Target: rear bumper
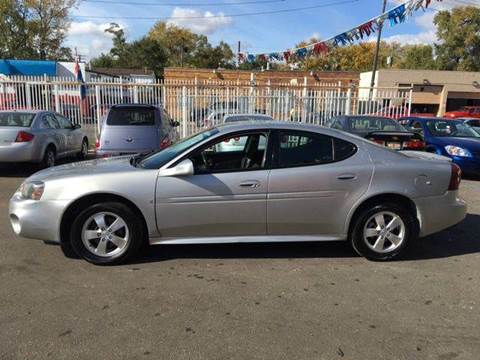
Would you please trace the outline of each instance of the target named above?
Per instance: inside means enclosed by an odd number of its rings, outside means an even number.
[[[417,208],[420,227],[420,237],[422,237],[441,231],[457,224],[465,219],[467,210],[466,202],[458,197],[458,191],[447,191],[444,195],[431,197],[419,198],[414,200]]]
[[[41,160],[41,156],[38,152],[33,142],[27,142],[23,143],[13,143],[6,145],[0,145],[0,162],[38,162]]]
[[[16,234],[22,237],[55,242],[60,243],[60,224],[63,213],[68,204],[67,200],[59,201],[43,201],[27,200],[23,199],[16,193],[9,202],[9,218],[13,229]]]

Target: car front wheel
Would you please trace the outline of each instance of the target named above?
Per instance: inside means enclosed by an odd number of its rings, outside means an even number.
[[[122,203],[112,202],[90,205],[78,215],[72,225],[70,236],[71,244],[74,250],[79,256],[92,263],[99,265],[107,265],[123,263],[132,258],[136,255],[144,242],[145,232],[143,223],[137,214],[129,207]]]
[[[407,210],[403,207],[392,203],[393,204],[381,204],[368,207],[362,210],[357,216],[352,229],[351,236],[351,243],[356,252],[361,255],[370,260],[383,261],[392,259],[403,253],[409,244],[413,242],[416,236],[416,225],[415,217]]]

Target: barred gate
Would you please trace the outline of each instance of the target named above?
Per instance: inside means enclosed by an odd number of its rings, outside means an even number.
[[[371,88],[346,87],[339,83],[323,83],[313,86],[282,84],[256,86],[250,83],[230,82],[206,82],[202,83],[182,81],[174,82],[165,82],[159,81],[152,84],[109,82],[92,82],[81,84],[69,78],[49,77],[0,77],[0,110],[18,110],[37,109],[52,110],[63,114],[86,129],[93,141],[101,127],[102,120],[110,107],[116,104],[128,104],[138,103],[156,105],[163,105],[172,118],[180,122],[180,136],[188,136],[204,128],[221,123],[225,114],[246,113],[260,113],[269,115],[278,120],[302,122],[321,125],[330,118],[337,115],[377,115],[395,118],[410,115],[412,88]],[[82,89],[85,96],[81,97]]]

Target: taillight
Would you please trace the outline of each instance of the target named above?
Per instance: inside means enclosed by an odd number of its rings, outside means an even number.
[[[161,141],[160,145],[160,149],[164,149],[170,146],[171,144],[171,140],[168,136],[166,137]]]
[[[424,150],[425,148],[425,142],[421,140],[417,139],[414,139],[407,142],[405,142],[403,147],[404,149],[415,150]]]
[[[95,144],[96,149],[100,148],[100,140],[101,139],[97,138]]]
[[[451,165],[451,176],[449,185],[448,190],[450,191],[454,191],[459,189],[459,187],[461,180],[461,174],[462,174],[461,170],[459,166],[453,163]]]
[[[385,141],[376,139],[372,139],[372,141],[380,145],[385,146]]]
[[[23,131],[19,131],[15,140],[15,142],[19,143],[24,142],[29,142],[33,140],[34,136],[33,134]]]

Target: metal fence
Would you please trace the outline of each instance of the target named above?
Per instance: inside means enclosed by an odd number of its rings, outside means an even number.
[[[352,86],[345,86],[340,83],[320,83],[314,86],[283,84],[257,86],[253,83],[205,81],[201,83],[194,81],[157,82],[152,84],[122,83],[118,81],[79,83],[70,78],[22,77],[0,77],[0,109],[7,110],[42,109],[56,111],[70,118],[73,122],[81,124],[94,139],[100,130],[103,117],[112,105],[124,103],[139,103],[157,105],[163,105],[172,118],[180,122],[180,136],[188,136],[202,129],[222,122],[224,114],[247,113],[260,113],[270,115],[277,120],[322,124],[334,115],[378,115],[396,118],[410,114],[412,92],[412,88],[360,88]]]

